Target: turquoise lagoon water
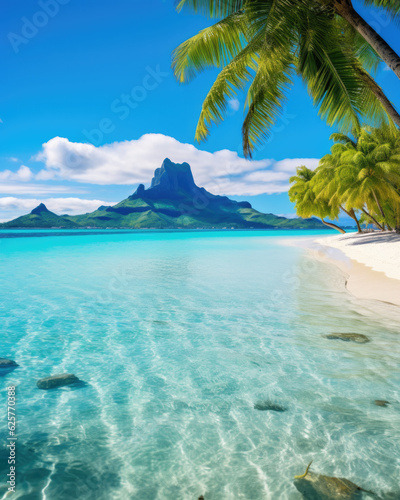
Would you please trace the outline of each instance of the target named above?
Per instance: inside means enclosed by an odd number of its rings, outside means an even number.
[[[17,493],[10,498],[36,500],[93,499],[190,500],[203,494],[206,500],[301,499],[293,484],[293,475],[302,473],[312,459],[315,472],[349,478],[363,487],[381,494],[399,491],[400,392],[399,311],[392,305],[354,299],[344,290],[345,276],[331,265],[311,260],[302,248],[281,245],[282,239],[312,235],[305,232],[122,232],[10,231],[0,233],[0,308],[1,334],[0,357],[12,357],[21,366],[0,379],[2,447],[6,438],[6,386],[17,385],[18,446]],[[36,388],[38,378],[71,371],[87,383],[84,387],[42,391]],[[363,345],[325,339],[324,335],[334,332],[356,332],[368,335],[372,342]],[[258,411],[253,405],[266,400],[286,407],[286,412]],[[6,454],[2,448],[0,497],[5,494]],[[392,404],[385,408],[372,404],[375,399],[389,400]]]

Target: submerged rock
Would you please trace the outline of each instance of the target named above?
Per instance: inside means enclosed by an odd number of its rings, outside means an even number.
[[[13,360],[4,358],[0,358],[0,369],[3,368],[14,368],[18,366],[20,366]]]
[[[254,409],[261,411],[270,411],[283,412],[287,411],[287,407],[286,409],[285,407],[267,400],[265,401],[259,401],[254,404]]]
[[[295,479],[294,484],[298,491],[308,500],[360,500],[370,498],[378,499],[379,497],[359,487],[355,483],[343,478],[338,478],[321,475],[315,473],[309,472],[304,478]]]
[[[56,388],[73,384],[79,383],[81,382],[79,378],[72,374],[60,374],[44,378],[37,381],[37,388],[45,390]]]
[[[382,497],[381,495],[381,500],[400,500],[400,492],[390,492],[388,493],[384,493]]]
[[[363,489],[347,479],[331,477],[314,473],[308,471],[311,464],[307,467],[307,469],[305,474],[301,476],[295,476],[294,484],[298,491],[308,500],[356,500],[379,499],[379,497],[373,493]]]
[[[352,333],[333,333],[325,336],[327,339],[336,340],[340,340],[348,342],[365,343],[370,342],[370,339],[366,336],[362,334]]]
[[[204,496],[202,495],[197,499],[200,500],[204,500]]]
[[[374,403],[375,405],[383,407],[387,407],[390,403],[389,401],[383,400],[375,400]]]
[[[0,358],[0,377],[4,377],[6,376],[16,368],[19,366],[14,360],[4,358]]]

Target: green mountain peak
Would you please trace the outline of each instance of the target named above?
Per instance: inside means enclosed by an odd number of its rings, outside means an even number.
[[[166,157],[160,168],[156,168],[149,189],[141,183],[133,194],[114,206],[102,206],[91,213],[73,216],[58,216],[52,212],[42,203],[29,214],[1,225],[2,228],[12,227],[47,228],[51,227],[64,228],[127,228],[138,229],[142,228],[161,229],[220,229],[224,228],[243,229],[275,229],[279,228],[322,229],[322,225],[317,219],[288,219],[271,214],[264,214],[252,208],[251,203],[234,201],[225,196],[217,196],[197,186],[194,180],[190,165],[186,163],[176,164]]]
[[[51,213],[43,203],[40,203],[38,206],[31,211],[31,214],[36,215],[41,215],[47,212],[47,213]],[[52,214],[55,215],[57,214]]]

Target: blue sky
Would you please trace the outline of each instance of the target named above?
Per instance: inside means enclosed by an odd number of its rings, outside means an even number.
[[[0,58],[2,66],[2,89],[0,101],[0,220],[5,220],[30,211],[39,200],[58,213],[80,213],[93,210],[97,204],[117,202],[132,193],[139,182],[149,183],[154,170],[166,155],[173,161],[188,161],[192,166],[197,183],[217,194],[226,194],[236,199],[247,199],[260,211],[291,215],[294,211],[286,194],[287,176],[299,162],[315,165],[319,158],[329,151],[331,130],[319,118],[301,82],[297,82],[289,97],[285,114],[274,129],[271,140],[254,157],[255,165],[243,160],[240,135],[244,100],[243,96],[232,102],[225,122],[214,128],[208,141],[199,145],[193,142],[195,128],[202,102],[215,76],[215,72],[204,73],[188,85],[178,85],[170,69],[171,51],[180,43],[210,23],[208,19],[184,13],[177,14],[172,0],[150,0],[146,2],[98,0],[42,0],[3,0],[0,24]],[[399,28],[390,24],[384,16],[363,9],[356,3],[356,7],[393,47],[400,53]],[[383,67],[376,78],[393,102],[400,107],[399,80]],[[130,106],[124,102],[131,93]]]

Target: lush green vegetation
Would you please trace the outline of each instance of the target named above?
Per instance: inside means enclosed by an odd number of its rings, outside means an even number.
[[[228,228],[243,229],[321,229],[321,223],[315,218],[305,220],[300,218],[289,219],[271,214],[263,214],[252,208],[244,207],[233,201],[229,202],[223,201],[223,197],[214,197],[221,200],[213,200],[208,207],[188,212],[180,207],[182,203],[193,206],[193,198],[174,200],[163,199],[158,202],[144,198],[135,198],[133,201],[131,197],[112,207],[102,207],[91,213],[72,216],[67,215],[59,216],[42,207],[39,211],[18,218],[0,225],[1,228],[113,228],[140,229],[146,228],[157,229],[209,229],[213,228],[218,229]]]
[[[161,229],[174,229],[178,228],[193,229],[220,229],[224,228],[247,229],[321,229],[322,225],[317,219],[289,219],[271,214],[264,214],[252,208],[248,202],[237,202],[223,196],[216,196],[195,185],[189,166],[187,165],[186,177],[181,175],[179,180],[174,176],[182,166],[169,162],[168,172],[171,178],[161,176],[157,185],[146,190],[142,184],[133,195],[113,206],[103,206],[90,213],[72,216],[67,215],[59,216],[49,210],[42,204],[36,208],[29,214],[0,225],[3,228],[117,228],[140,229],[144,228]],[[159,168],[155,173],[165,171]]]
[[[354,220],[360,233],[362,223],[372,224],[381,230],[395,230],[400,233],[400,132],[393,127],[384,126],[380,128],[365,128],[352,137],[341,134],[333,134],[332,138],[335,142],[330,154],[323,156],[315,172],[302,165],[297,170],[297,174],[290,179],[292,185],[289,191],[290,200],[295,203],[297,214],[303,217],[317,216],[327,225],[344,232],[340,227],[324,220],[327,219],[337,219],[341,212],[346,214]]]
[[[244,154],[249,155],[267,137],[283,107],[287,93],[296,74],[302,78],[321,117],[344,133],[360,130],[364,123],[378,125],[390,119],[400,126],[399,115],[372,76],[379,63],[384,60],[400,79],[400,58],[382,38],[355,11],[350,0],[181,0],[178,9],[186,7],[199,13],[222,19],[180,45],[174,52],[173,67],[179,81],[186,82],[205,69],[215,67],[221,69],[220,73],[204,101],[196,131],[196,140],[202,140],[207,137],[211,125],[222,120],[229,100],[240,90],[247,89],[246,108],[247,113],[242,128]],[[365,6],[382,9],[394,19],[400,18],[400,3],[396,0],[364,0]]]
[[[31,213],[17,218],[11,221],[1,224],[0,227],[7,228],[55,228],[53,227],[71,229],[79,227],[79,225],[73,221],[68,219],[68,216],[59,216],[48,210],[44,204],[41,204],[34,209]]]

